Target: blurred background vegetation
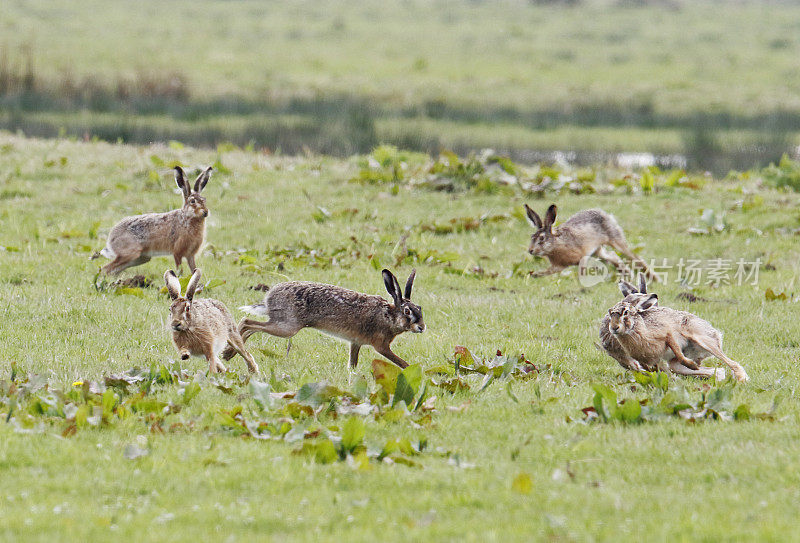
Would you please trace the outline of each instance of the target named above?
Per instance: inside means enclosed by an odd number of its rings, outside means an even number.
[[[584,163],[609,160],[618,152],[649,152],[658,155],[679,155],[689,166],[718,172],[762,166],[796,150],[800,128],[800,2],[660,0],[402,1],[285,2],[201,0],[114,2],[95,0],[4,0],[0,22],[0,128],[35,136],[70,136],[139,143],[169,139],[206,147],[224,142],[287,153],[310,151],[341,156],[366,152],[382,142],[435,154],[445,148],[462,154],[488,146],[521,161],[549,160],[553,151],[570,151],[569,159]]]

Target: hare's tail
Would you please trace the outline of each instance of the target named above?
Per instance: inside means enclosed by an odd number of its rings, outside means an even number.
[[[257,304],[239,307],[239,309],[245,312],[256,315],[268,315],[268,308],[266,304],[262,302]]]

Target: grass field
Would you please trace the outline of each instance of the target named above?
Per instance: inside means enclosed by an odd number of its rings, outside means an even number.
[[[306,146],[318,152],[347,156],[385,142],[427,151],[500,147],[511,151],[534,150],[643,151],[687,154],[697,164],[723,173],[766,163],[798,143],[800,48],[798,25],[800,7],[794,2],[628,2],[585,0],[573,8],[522,1],[492,2],[228,2],[216,0],[137,3],[135,10],[124,4],[8,0],[0,28],[0,127],[48,137],[59,133],[144,143],[168,138],[212,146],[224,140],[297,152]]]
[[[540,369],[530,379],[500,378],[481,391],[482,375],[461,377],[472,388],[454,393],[429,385],[430,419],[365,416],[366,445],[379,448],[390,439],[427,440],[427,449],[412,458],[417,467],[394,463],[321,463],[293,452],[301,443],[240,437],[219,419],[240,404],[246,417],[260,416],[251,389],[237,382],[247,374],[239,357],[229,362],[231,395],[211,386],[203,359],[192,359],[184,366],[202,388],[181,412],[164,416],[164,434],[139,414],[94,425],[85,422],[62,438],[69,416],[42,417],[14,406],[0,393],[1,538],[8,541],[101,539],[186,541],[213,538],[223,540],[423,540],[787,540],[795,537],[800,465],[797,392],[800,325],[795,317],[800,259],[796,233],[800,223],[797,194],[769,189],[754,176],[710,181],[700,190],[659,185],[650,193],[600,187],[595,194],[548,194],[541,200],[514,188],[449,193],[399,186],[349,183],[359,172],[360,159],[276,156],[233,149],[213,151],[162,145],[146,147],[24,138],[0,132],[0,361],[0,392],[6,395],[14,362],[18,381],[28,372],[47,376],[52,389],[82,391],[77,380],[96,380],[135,367],[156,368],[176,357],[166,327],[169,299],[158,290],[169,259],[157,258],[134,271],[154,279],[154,288],[97,290],[93,281],[99,262],[88,260],[116,221],[127,214],[167,210],[179,204],[168,166],[173,160],[194,168],[220,161],[206,191],[210,211],[207,244],[198,261],[211,288],[200,295],[220,299],[232,309],[261,297],[251,286],[291,279],[324,281],[371,293],[385,293],[373,260],[394,269],[402,279],[416,266],[415,301],[422,306],[428,331],[398,337],[393,348],[401,357],[428,370],[447,364],[459,344],[481,358],[523,354]],[[654,287],[663,305],[693,311],[726,332],[725,351],[752,376],[745,386],[672,378],[672,384],[696,400],[708,389],[730,391],[730,408],[745,404],[754,412],[768,412],[776,397],[784,398],[770,420],[688,421],[676,416],[641,423],[581,422],[599,384],[627,399],[659,398],[659,387],[637,383],[594,345],[599,320],[620,295],[612,282],[582,289],[574,272],[533,280],[527,272],[547,265],[525,255],[530,229],[519,213],[524,201],[541,211],[554,199],[564,217],[594,205],[614,213],[644,258],[763,261],[757,285],[697,286],[695,303],[678,296],[687,289],[671,279]],[[373,392],[372,349],[364,348],[356,377],[348,374],[344,344],[314,331],[302,331],[285,355],[286,341],[256,335],[247,343],[274,391],[321,381],[352,391],[363,378]],[[725,229],[712,235],[689,235],[704,208],[725,214]],[[180,404],[185,384],[154,384],[149,397]],[[426,226],[485,216],[477,228],[438,234]],[[311,418],[295,414],[293,424],[333,426],[344,424],[324,409]],[[767,288],[788,299],[767,301]]]

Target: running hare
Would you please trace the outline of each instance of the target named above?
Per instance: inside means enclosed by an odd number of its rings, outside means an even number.
[[[192,355],[205,357],[209,363],[210,372],[227,372],[226,367],[218,360],[218,355],[226,345],[231,348],[234,354],[238,352],[246,361],[250,372],[257,373],[259,369],[252,356],[245,348],[242,338],[230,313],[223,303],[216,300],[207,298],[194,300],[194,295],[201,276],[201,270],[196,268],[187,286],[185,296],[180,296],[181,285],[173,270],[166,271],[164,277],[172,303],[170,307],[171,317],[170,325],[173,332],[173,342],[178,350],[182,360],[186,360]]]
[[[601,325],[601,340],[608,353],[625,367],[638,369],[637,365],[646,371],[669,370],[682,375],[715,376],[719,378],[723,377],[716,369],[699,367],[699,363],[713,355],[729,366],[735,379],[746,382],[749,378],[743,367],[726,356],[722,350],[722,333],[714,328],[711,324],[691,313],[658,306],[656,294],[645,294],[640,292],[629,294],[609,311],[608,320],[604,319]],[[608,328],[611,338],[603,339],[604,325]],[[640,291],[646,288],[641,284]]]
[[[584,257],[595,256],[612,264],[623,274],[627,274],[628,270],[626,266],[613,250],[607,250],[603,245],[609,245],[640,265],[652,280],[657,280],[644,261],[633,253],[628,246],[622,229],[613,216],[599,209],[591,209],[578,212],[557,228],[554,233],[553,229],[558,207],[554,204],[549,206],[543,220],[525,203],[525,211],[531,223],[537,230],[532,236],[528,252],[533,255],[547,257],[551,267],[534,273],[535,278],[559,272],[569,265],[581,265]]]
[[[391,351],[390,344],[397,335],[407,331],[421,334],[425,329],[421,308],[410,301],[415,271],[410,273],[403,292],[397,279],[389,270],[383,269],[382,274],[387,291],[394,299],[392,304],[380,296],[364,294],[333,285],[308,282],[289,282],[277,284],[270,289],[261,303],[240,308],[250,313],[270,316],[267,322],[244,318],[239,325],[239,331],[245,342],[254,332],[265,332],[280,337],[290,338],[305,327],[315,328],[351,343],[349,361],[351,368],[356,368],[361,345],[371,345],[379,353],[400,367],[405,368],[409,364]],[[230,346],[221,356],[226,360],[235,354]]]
[[[197,178],[191,190],[181,167],[175,166],[175,177],[178,187],[182,189],[184,198],[183,207],[166,213],[152,213],[124,218],[111,229],[106,246],[100,253],[104,257],[114,259],[102,268],[103,273],[117,274],[127,268],[144,264],[154,256],[173,255],[177,269],[181,267],[182,258],[186,258],[191,271],[196,270],[195,257],[201,247],[205,234],[205,220],[209,213],[205,198],[200,195],[210,177],[212,167],[207,167]]]

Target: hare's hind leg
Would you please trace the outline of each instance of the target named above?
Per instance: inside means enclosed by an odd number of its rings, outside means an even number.
[[[280,322],[272,320],[266,322],[245,318],[240,322],[239,329],[242,335],[243,341],[255,332],[265,332],[271,335],[288,338],[293,336],[304,327],[300,324],[295,322],[287,321]]]
[[[629,247],[624,239],[610,239],[609,243],[613,248],[624,255],[632,261],[640,266],[650,281],[658,282],[658,277],[649,267],[645,261],[634,253]]]
[[[630,273],[628,266],[612,251],[609,250],[602,246],[600,246],[595,253],[598,258],[604,261],[610,262],[617,270],[621,275],[626,276]]]
[[[350,346],[349,365],[352,370],[356,369],[358,362],[359,353],[361,345],[357,343],[351,343]]]
[[[729,366],[734,376],[738,381],[745,382],[750,379],[744,368],[739,364],[726,356],[722,350],[721,337],[710,337],[706,335],[696,335],[689,338],[693,341]]]
[[[143,264],[149,261],[151,257],[133,253],[134,254],[129,253],[125,254],[119,254],[109,263],[102,267],[102,271],[107,274],[117,275],[125,269]]]
[[[718,380],[723,380],[725,375],[724,369],[720,368],[699,367],[696,371],[687,367],[681,362],[675,358],[673,358],[668,362],[670,370],[676,374],[688,376],[707,377],[712,377]]]
[[[248,369],[251,373],[259,373],[259,368],[255,361],[253,356],[246,350],[242,337],[237,332],[229,334],[228,345],[223,353],[223,358],[228,361],[231,358],[224,358],[228,351],[228,349],[232,349],[243,357],[247,363]]]

